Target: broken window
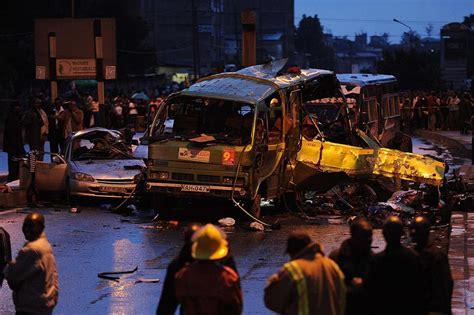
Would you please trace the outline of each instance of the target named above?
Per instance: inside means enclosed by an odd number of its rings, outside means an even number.
[[[168,101],[160,115],[155,121],[152,127],[152,140],[168,139],[177,137],[187,139],[195,137],[203,134],[215,136],[216,141],[228,142],[237,145],[250,143],[250,140],[254,117],[254,105],[252,104],[230,100],[199,97],[181,96]]]

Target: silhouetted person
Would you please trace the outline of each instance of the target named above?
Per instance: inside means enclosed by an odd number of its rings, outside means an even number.
[[[4,276],[3,271],[6,266],[11,260],[12,259],[11,254],[11,247],[10,236],[8,232],[2,227],[0,227],[0,288],[1,288],[3,284]]]
[[[229,248],[226,236],[219,228],[211,224],[207,224],[194,233],[192,238],[191,255],[195,261],[184,266],[175,276],[175,289],[176,297],[181,305],[181,313],[185,315],[203,314],[210,315],[218,315],[222,314],[235,315],[242,313],[243,303],[242,294],[240,284],[240,278],[236,270],[226,265],[222,262],[228,257]]]
[[[363,289],[363,279],[366,277],[369,264],[373,256],[371,248],[373,231],[370,223],[365,219],[361,218],[352,223],[350,227],[351,238],[343,241],[339,249],[332,252],[329,257],[336,262],[344,274],[347,288],[346,306],[346,310],[345,314],[363,314],[367,313],[367,308],[368,298]]]
[[[175,292],[175,276],[178,271],[188,263],[192,262],[193,260],[191,253],[191,249],[192,243],[191,239],[193,234],[200,228],[200,224],[191,224],[186,228],[184,236],[184,244],[178,256],[174,259],[171,262],[168,266],[158,307],[156,313],[157,315],[174,314],[179,304]]]
[[[294,232],[288,237],[287,244],[287,251],[291,260],[282,267],[280,271],[269,278],[265,291],[264,300],[266,307],[275,312],[281,314],[313,314],[340,315],[344,314],[344,309],[346,294],[346,288],[344,282],[344,275],[334,261],[324,256],[321,247],[318,243],[312,241],[308,234],[299,232]]]
[[[45,221],[43,216],[38,213],[32,213],[27,215],[24,221],[22,230],[27,241],[24,246],[19,252],[15,260],[9,263],[5,269],[5,277],[9,285],[13,292],[13,299],[17,315],[32,314],[48,315],[51,314],[58,301],[58,279],[57,270],[52,248],[44,233]]]
[[[13,181],[19,178],[19,163],[18,159],[22,157],[25,153],[22,134],[22,126],[20,118],[22,114],[21,108],[19,103],[15,102],[10,108],[5,122],[4,134],[3,147],[3,151],[7,152],[8,156],[8,181]]]
[[[61,99],[57,98],[54,103],[54,107],[51,114],[49,118],[49,129],[50,149],[52,153],[64,153],[64,148],[65,140],[69,134],[70,130],[70,126],[66,126],[70,123],[70,114],[64,109],[63,104]]]
[[[370,299],[371,314],[382,314],[386,315],[397,314],[414,315],[425,314],[424,309],[424,300],[423,296],[424,288],[420,258],[416,252],[406,247],[401,244],[401,238],[404,232],[401,220],[395,216],[390,216],[385,223],[383,227],[383,233],[386,243],[386,247],[384,251],[375,255],[370,263],[367,276],[364,282],[364,286]]]
[[[420,255],[425,283],[426,300],[425,304],[429,313],[451,314],[451,300],[453,289],[453,281],[450,269],[448,257],[442,250],[438,248],[429,240],[430,232],[430,223],[428,219],[419,215],[415,220],[411,227],[410,233],[416,244],[415,248],[416,252]]]
[[[33,102],[30,110],[26,112],[23,118],[23,125],[25,129],[26,138],[29,145],[31,151],[35,150],[39,152],[44,152],[44,144],[49,130],[49,123],[47,115],[41,107],[41,101],[39,98],[35,98]],[[42,160],[42,156],[40,156],[38,160]]]

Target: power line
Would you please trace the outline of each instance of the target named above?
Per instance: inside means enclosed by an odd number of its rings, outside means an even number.
[[[359,19],[355,18],[331,18],[319,17],[318,15],[318,19],[322,21],[330,21],[351,22],[361,22],[382,23],[393,23],[393,19],[375,19],[363,18]],[[453,22],[454,21],[446,21],[424,20],[403,20],[407,23],[430,24],[445,24]],[[300,16],[295,16],[293,19],[298,20],[302,19],[302,15]]]

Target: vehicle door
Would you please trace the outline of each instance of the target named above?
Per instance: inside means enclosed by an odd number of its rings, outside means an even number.
[[[261,103],[258,110],[255,128],[255,148],[256,152],[255,159],[255,167],[254,178],[258,188],[263,181],[267,180],[267,193],[271,196],[278,190],[278,172],[276,172],[284,152],[285,145],[284,138],[284,131],[285,123],[283,119],[283,107],[281,101],[282,99],[278,97],[278,104],[270,106],[265,103]],[[277,99],[275,97],[270,99]]]
[[[367,127],[366,131],[375,139],[378,139],[379,129],[379,122],[380,118],[379,111],[379,105],[376,97],[374,96],[370,97],[364,98],[364,106],[367,110]]]
[[[36,167],[35,178],[35,185],[38,191],[43,192],[61,192],[65,190],[65,183],[67,175],[67,164],[65,159],[61,155],[54,153],[45,153],[44,160],[42,161],[37,161]]]

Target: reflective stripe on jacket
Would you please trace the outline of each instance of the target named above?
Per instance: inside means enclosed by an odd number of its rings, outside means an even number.
[[[308,291],[305,277],[301,269],[296,262],[292,261],[285,264],[284,267],[290,274],[292,279],[296,285],[298,296],[298,315],[310,315],[309,310]]]
[[[283,314],[305,315],[314,314],[340,315],[344,314],[345,306],[346,289],[343,274],[336,263],[322,254],[317,244],[311,244],[294,259],[288,263],[286,263],[280,271],[269,278],[264,297],[265,303],[268,308],[276,313]]]

